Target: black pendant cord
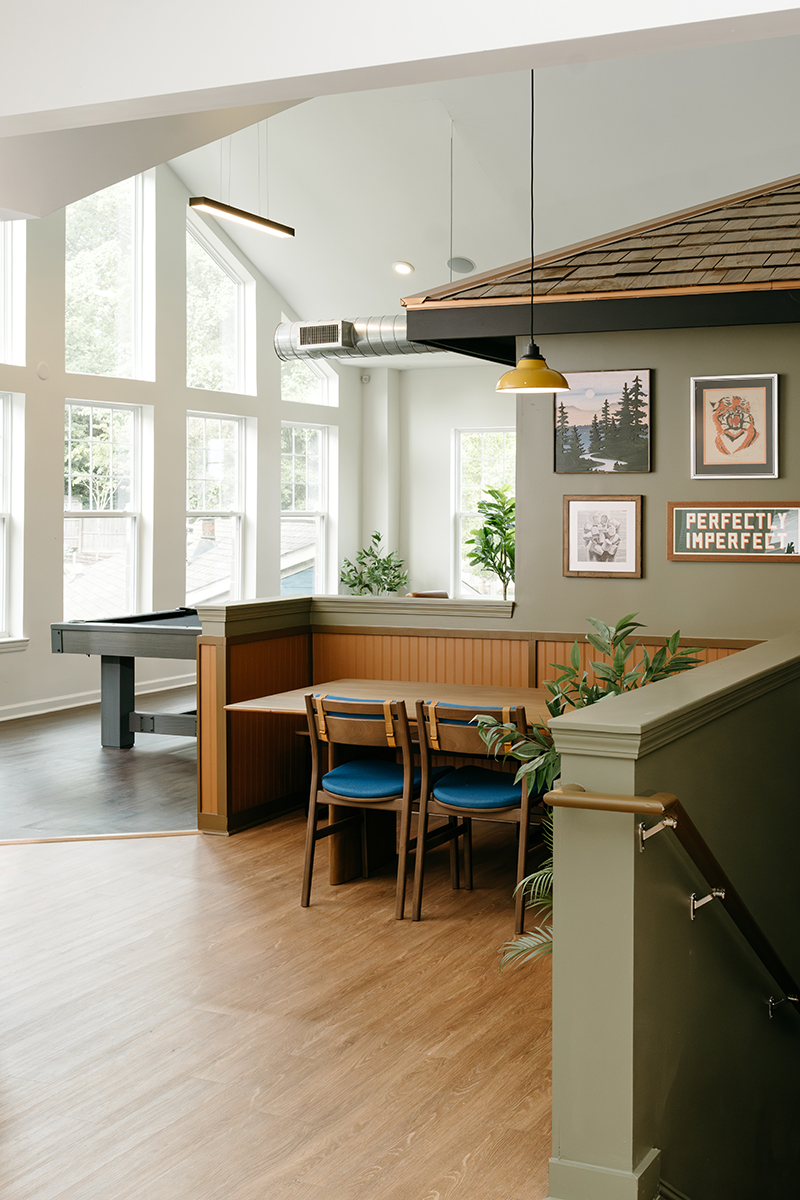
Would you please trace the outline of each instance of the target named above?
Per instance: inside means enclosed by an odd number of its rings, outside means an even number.
[[[530,241],[531,257],[530,280],[531,295],[530,306],[530,339],[526,357],[531,358],[537,358],[542,357],[534,340],[534,257],[535,235],[535,194],[534,183],[535,161],[535,93],[534,70],[532,67],[530,74],[531,78],[531,119],[530,142]]]

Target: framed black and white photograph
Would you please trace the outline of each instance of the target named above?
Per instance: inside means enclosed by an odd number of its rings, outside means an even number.
[[[564,496],[563,519],[563,575],[577,577],[640,578],[642,573],[641,558],[641,496]]]
[[[557,395],[555,409],[555,473],[644,473],[650,471],[651,373],[649,369],[567,372],[570,391]]]
[[[691,378],[691,477],[697,479],[778,478],[778,397],[777,374]]]

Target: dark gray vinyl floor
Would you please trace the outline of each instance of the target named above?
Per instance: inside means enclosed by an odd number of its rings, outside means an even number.
[[[0,839],[196,829],[196,739],[137,733],[135,746],[131,750],[103,749],[100,744],[100,704],[61,712],[0,723]],[[137,696],[137,707],[144,711],[185,711],[195,707],[194,688]]]

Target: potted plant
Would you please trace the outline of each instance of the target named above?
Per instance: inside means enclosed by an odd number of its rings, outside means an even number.
[[[597,683],[589,683],[587,671],[580,672],[580,654],[577,639],[573,644],[569,665],[553,664],[562,674],[544,683],[552,698],[546,702],[551,716],[559,716],[569,709],[586,707],[610,695],[618,695],[661,680],[699,665],[698,648],[679,649],[680,631],[676,631],[652,656],[642,646],[642,660],[637,666],[629,667],[629,660],[639,640],[629,638],[636,629],[645,627],[633,619],[639,614],[633,613],[620,618],[613,627],[595,618],[586,618],[595,631],[586,635],[586,640],[611,662],[591,662]],[[560,756],[555,748],[553,736],[546,724],[538,723],[529,727],[527,737],[521,738],[514,724],[503,724],[488,716],[475,718],[487,747],[496,755],[501,751],[520,762],[515,781],[526,779],[531,796],[550,791],[561,770]],[[543,842],[547,853],[539,868],[520,882],[528,908],[536,909],[543,919],[536,929],[523,934],[504,946],[501,967],[511,962],[520,964],[550,953],[552,949],[553,846],[552,833],[552,810],[548,810],[542,825]]]
[[[357,552],[355,563],[346,558],[343,561],[340,577],[340,582],[349,588],[353,594],[389,595],[405,589],[408,585],[408,577],[403,561],[395,551],[383,555],[382,535],[377,531],[372,534],[369,546]]]

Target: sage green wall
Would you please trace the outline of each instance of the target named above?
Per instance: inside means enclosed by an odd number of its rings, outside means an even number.
[[[669,634],[679,627],[687,636],[768,639],[799,626],[800,564],[671,563],[666,560],[666,505],[668,500],[718,500],[800,501],[800,327],[785,325],[552,336],[538,339],[549,363],[562,371],[645,368],[652,369],[652,471],[644,474],[602,475],[555,475],[553,468],[553,399],[547,395],[518,397],[517,567],[515,623],[526,628],[567,632],[585,629],[585,616],[594,615],[607,619],[637,610],[653,634]],[[690,415],[689,392],[692,375],[779,373],[779,446],[780,478],[773,480],[692,481],[689,467]],[[565,578],[562,573],[562,497],[566,494],[641,494],[643,498],[643,578],[639,580],[600,580]]]
[[[551,1200],[652,1200],[658,1175],[690,1200],[747,1200],[795,1195],[800,1174],[800,1145],[796,1133],[800,1101],[800,1016],[784,1003],[769,1020],[767,999],[782,995],[716,899],[689,919],[689,896],[707,894],[708,886],[669,829],[654,836],[640,854],[634,816],[557,808],[555,826],[555,937],[553,967],[553,1157],[550,1178]],[[552,723],[566,781],[592,791],[642,794],[650,790],[676,794],[763,931],[796,979],[800,977],[800,828],[797,823],[796,725],[800,699],[800,634],[792,634],[639,691],[608,699]]]

